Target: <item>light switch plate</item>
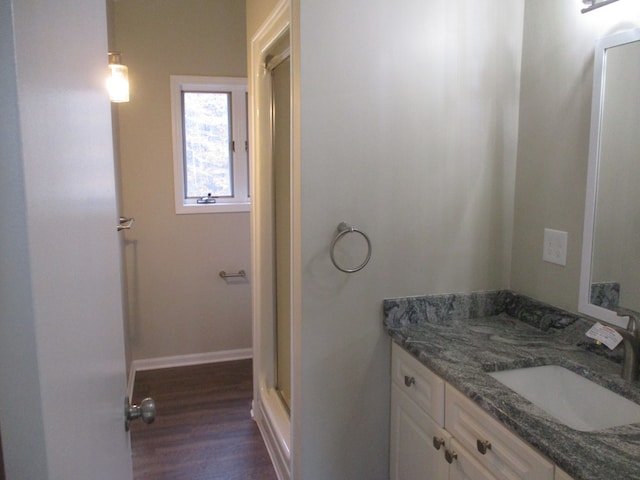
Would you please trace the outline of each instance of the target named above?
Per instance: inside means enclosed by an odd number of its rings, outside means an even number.
[[[552,263],[564,266],[566,266],[567,247],[568,239],[568,234],[567,232],[544,228],[544,235],[543,260]]]

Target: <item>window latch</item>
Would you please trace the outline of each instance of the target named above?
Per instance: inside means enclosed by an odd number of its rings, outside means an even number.
[[[211,195],[213,194],[210,193],[206,196],[202,197],[197,200],[197,204],[212,204],[216,203],[216,198]]]

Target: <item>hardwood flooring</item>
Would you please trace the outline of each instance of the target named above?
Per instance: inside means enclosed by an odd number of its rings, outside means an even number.
[[[138,419],[131,424],[132,455],[135,480],[278,480],[262,438],[250,414],[252,395],[252,360],[238,361],[137,372],[132,403],[138,403],[147,395],[155,399],[157,411],[155,422],[147,426]]]

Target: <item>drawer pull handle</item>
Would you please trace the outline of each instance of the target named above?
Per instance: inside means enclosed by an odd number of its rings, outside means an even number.
[[[441,446],[443,446],[445,443],[444,439],[439,437],[434,436],[433,439],[433,445],[436,450],[439,450]]]
[[[414,377],[410,377],[406,375],[404,377],[404,382],[407,387],[410,387],[415,384],[415,379]]]
[[[454,460],[458,458],[458,453],[453,450],[451,450],[445,449],[445,457],[446,461],[450,464],[452,464],[453,460]]]
[[[491,449],[491,442],[487,440],[482,440],[478,439],[477,442],[477,449],[481,454],[486,455],[487,451]]]

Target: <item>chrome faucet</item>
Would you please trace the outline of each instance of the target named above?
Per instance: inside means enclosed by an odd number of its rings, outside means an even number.
[[[638,318],[636,313],[625,309],[618,309],[616,312],[619,317],[629,317],[628,325],[626,329],[611,325],[623,338],[624,352],[624,360],[622,374],[622,378],[628,381],[637,381],[639,376],[640,348],[640,327]]]

